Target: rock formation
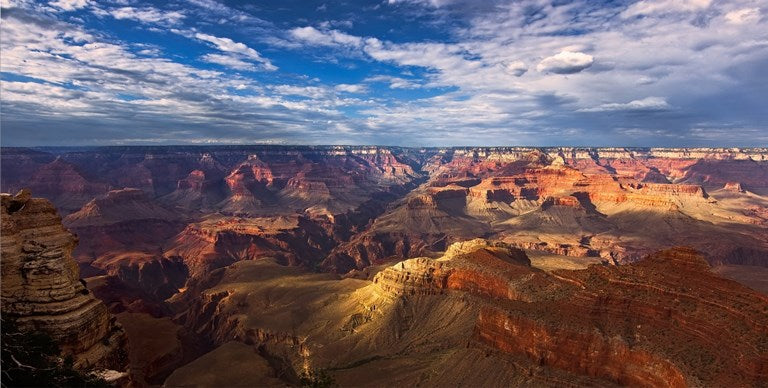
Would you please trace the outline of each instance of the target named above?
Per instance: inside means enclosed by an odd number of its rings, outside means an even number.
[[[509,253],[474,242],[461,254],[449,253],[439,260],[411,259],[380,272],[374,280],[382,289],[401,295],[433,294],[442,289],[451,289],[491,298],[481,307],[475,328],[475,339],[503,351],[524,356],[541,365],[547,365],[584,375],[608,379],[616,383],[643,386],[731,385],[756,384],[768,376],[768,358],[763,338],[768,332],[768,321],[764,312],[768,305],[768,299],[735,283],[713,275],[704,259],[692,249],[680,248],[663,251],[633,265],[609,268],[596,266],[581,271],[559,271],[550,276],[529,269],[521,259],[509,260]],[[591,348],[589,356],[582,351]],[[734,358],[728,352],[740,355]]]
[[[524,252],[501,242],[476,239],[451,245],[439,259],[422,257],[406,260],[380,270],[370,281],[349,278],[341,280],[327,274],[311,274],[266,260],[243,262],[217,270],[181,320],[187,328],[222,346],[199,361],[216,362],[231,358],[228,342],[234,340],[247,345],[240,353],[272,359],[273,371],[259,371],[256,382],[278,377],[288,384],[305,368],[328,367],[341,385],[353,385],[364,377],[382,384],[436,384],[456,382],[502,385],[561,385],[564,381],[579,385],[688,386],[757,386],[768,377],[768,360],[765,339],[768,334],[768,297],[712,273],[702,256],[687,247],[658,252],[639,262],[624,266],[594,265],[582,270],[559,270],[549,273],[533,268]],[[277,286],[290,277],[292,287]],[[394,368],[402,373],[379,373]]]
[[[51,200],[57,208],[67,213],[77,210],[86,202],[93,198],[106,192],[109,186],[97,180],[87,179],[76,165],[57,157],[53,162],[42,166],[30,176],[25,178],[23,184],[35,193]]]
[[[768,266],[768,149],[505,147],[416,148],[351,146],[173,146],[27,150],[2,148],[4,191],[29,183],[68,214],[63,223],[81,238],[73,254],[91,291],[130,326],[132,338],[141,338],[145,328],[162,322],[168,341],[158,345],[142,340],[130,358],[140,369],[135,380],[158,384],[177,366],[210,351],[205,359],[180,370],[171,381],[183,381],[187,373],[212,373],[213,366],[241,356],[259,365],[250,377],[261,383],[297,384],[301,371],[329,367],[341,385],[403,385],[613,385],[748,385],[765,379],[764,300],[750,290],[712,275],[706,263],[728,267],[728,275],[760,290],[762,283],[743,280]],[[71,279],[78,279],[75,265],[44,262],[44,258],[67,257],[74,246],[49,204],[43,207],[38,199],[3,197],[3,312],[8,291],[28,298],[9,307],[33,323],[32,309],[46,310],[39,317],[63,315],[72,319],[85,315],[89,323],[44,319],[56,328],[87,327],[78,334],[93,349],[68,350],[72,353],[108,353],[92,337],[105,338],[104,308]],[[19,269],[5,272],[7,250],[29,261]],[[655,251],[688,244],[703,255],[684,249]],[[49,291],[56,302],[39,302]],[[21,274],[6,283],[6,273]]]
[[[321,225],[303,216],[278,216],[274,217],[245,218],[227,217],[212,218],[202,222],[190,224],[169,242],[163,255],[170,260],[181,260],[189,269],[190,277],[196,277],[210,270],[225,266],[238,261],[255,259],[266,256],[278,258],[284,264],[312,266],[323,253],[329,251],[332,244],[332,239]]]
[[[64,356],[73,356],[75,367],[82,368],[98,367],[122,370],[126,364],[125,349],[125,334],[122,328],[108,312],[105,305],[88,292],[80,278],[77,264],[70,256],[78,240],[62,226],[61,220],[52,204],[44,199],[34,198],[25,190],[14,196],[2,193],[2,302],[2,315],[15,321],[22,331],[42,331],[50,335],[59,346]]]
[[[427,161],[431,178],[362,232],[336,247],[324,263],[326,269],[342,272],[384,262],[394,256],[414,257],[435,255],[452,242],[479,236],[492,236],[523,248],[570,256],[600,256],[610,262],[630,262],[640,259],[652,251],[673,245],[692,244],[706,253],[711,263],[756,263],[762,261],[756,251],[768,252],[768,230],[745,226],[764,224],[758,205],[741,212],[737,197],[722,196],[712,197],[706,187],[713,191],[722,188],[713,183],[727,177],[723,172],[739,166],[734,172],[739,175],[744,163],[755,163],[756,172],[764,168],[764,161],[752,161],[752,156],[730,150],[677,150],[673,153],[660,150],[622,149],[543,149],[507,148],[452,149]],[[702,159],[713,165],[710,179],[694,179],[690,169],[700,164]],[[757,186],[766,187],[768,183],[758,178]],[[593,240],[582,236],[600,236]],[[637,225],[655,225],[641,228]]]
[[[98,287],[93,291],[106,302],[113,313],[131,309],[158,311],[157,304],[182,288],[188,276],[187,267],[178,260],[162,257],[163,248],[171,238],[184,228],[183,216],[157,203],[141,190],[132,188],[111,191],[90,201],[79,210],[64,218],[64,225],[79,236],[80,242],[72,254],[80,266],[83,276],[107,276],[115,279],[99,279],[98,284],[108,284],[108,288]],[[130,308],[126,307],[140,299],[139,303]]]
[[[725,190],[740,193],[744,193],[745,191],[740,182],[734,182],[730,181],[732,182],[726,182],[723,188]]]

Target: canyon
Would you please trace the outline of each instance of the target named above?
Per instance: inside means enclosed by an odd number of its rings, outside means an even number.
[[[113,358],[130,364],[130,385],[156,385],[300,385],[302,372],[326,370],[339,385],[511,385],[760,386],[768,377],[768,299],[761,273],[768,271],[768,148],[652,148],[492,147],[418,148],[361,146],[264,146],[210,146],[2,148],[1,191],[21,194],[3,196],[3,314],[44,318],[45,324],[28,317],[29,327],[48,328],[70,354],[83,354],[81,366],[115,366]],[[97,325],[77,338],[59,334],[74,330],[72,325]],[[57,323],[75,311],[89,323]],[[247,360],[248,368],[234,372],[220,366]],[[125,354],[113,357],[115,350],[100,343],[118,344]]]

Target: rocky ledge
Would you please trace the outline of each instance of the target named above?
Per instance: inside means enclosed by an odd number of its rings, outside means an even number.
[[[478,239],[452,245],[440,259],[419,258],[407,260],[378,272],[373,282],[393,298],[416,298],[422,295],[443,295],[446,299],[462,295],[477,301],[480,305],[473,336],[475,342],[514,357],[524,357],[536,364],[623,385],[642,386],[759,386],[768,376],[768,315],[768,298],[711,272],[707,261],[693,249],[681,247],[658,252],[639,262],[624,266],[592,266],[583,270],[571,271],[561,270],[548,274],[531,267],[523,252],[503,244]]]
[[[123,329],[108,312],[104,304],[89,293],[80,277],[77,263],[72,259],[71,254],[79,240],[62,226],[61,219],[48,199],[32,198],[28,191],[23,190],[15,196],[1,193],[2,217],[1,241],[2,299],[1,307],[4,318],[13,319],[21,331],[41,331],[47,333],[58,344],[63,356],[72,356],[75,367],[84,369],[93,367],[123,370],[127,360],[125,353],[126,337]]]

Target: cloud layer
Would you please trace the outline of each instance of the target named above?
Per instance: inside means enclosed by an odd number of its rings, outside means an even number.
[[[761,146],[768,144],[768,112],[763,107],[768,90],[768,33],[765,4],[759,1],[659,0],[599,3],[583,0],[569,2],[537,0],[486,2],[461,1],[395,1],[348,5],[330,3],[308,12],[302,2],[232,6],[213,0],[195,0],[187,4],[172,2],[61,0],[46,2],[2,0],[2,145],[23,145],[230,143],[395,144],[400,145],[593,145],[672,146],[684,145]]]

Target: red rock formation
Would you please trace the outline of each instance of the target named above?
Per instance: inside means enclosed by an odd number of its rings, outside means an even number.
[[[2,175],[0,173],[0,185],[3,192],[17,192],[22,189],[32,175],[43,166],[50,163],[57,158],[49,153],[25,148],[2,147],[0,154],[0,162],[3,167]]]
[[[550,206],[561,206],[579,209],[582,208],[581,204],[578,198],[571,195],[566,196],[548,197],[542,204],[542,209]]]
[[[530,266],[530,262],[524,252],[502,243],[493,243],[480,239],[452,244],[441,260],[435,260],[421,257],[403,261],[393,267],[389,267],[376,274],[372,281],[386,291],[401,295],[422,295],[439,294],[447,290],[459,290],[489,297],[496,297],[514,299],[513,291],[506,285],[508,281],[519,276],[520,266]]]
[[[92,182],[85,178],[75,165],[59,158],[56,160],[41,167],[30,177],[24,183],[29,189],[50,200],[65,214],[76,210],[92,198],[108,191],[108,184]]]
[[[125,285],[133,289],[138,290],[143,294],[147,294],[149,301],[161,302],[176,293],[184,286],[189,275],[187,266],[177,258],[169,258],[151,254],[136,252],[102,256],[90,265],[100,270],[107,275],[115,277]]]
[[[89,202],[78,211],[67,216],[64,220],[65,225],[81,237],[81,242],[74,254],[79,263],[88,264],[105,255],[117,255],[130,252],[158,252],[166,241],[181,230],[183,217],[178,213],[159,205],[148,197],[143,191],[131,188],[112,191]]]
[[[75,253],[88,275],[103,274],[105,270],[86,265],[109,251],[103,263],[115,257],[162,257],[165,250],[194,245],[194,236],[174,242],[172,237],[187,224],[219,213],[264,218],[301,215],[322,231],[323,241],[309,244],[332,248],[322,268],[343,272],[397,258],[439,254],[449,243],[479,236],[490,236],[534,249],[566,255],[600,255],[617,262],[635,260],[660,247],[688,242],[707,252],[710,261],[762,263],[766,245],[764,208],[757,202],[740,211],[739,205],[719,205],[703,191],[716,181],[738,179],[754,169],[756,175],[745,180],[760,187],[768,157],[766,149],[656,149],[485,147],[430,149],[383,147],[338,147],[218,146],[214,147],[122,147],[88,150],[56,150],[62,157],[55,163],[49,154],[13,149],[3,154],[3,185],[16,185],[33,174],[42,186],[55,188],[48,196],[76,196],[80,203],[92,199],[77,187],[120,187],[127,182],[144,188],[151,202],[158,200],[166,208],[185,212],[182,225],[148,225],[145,219],[102,226],[75,227],[84,240]],[[277,253],[294,263],[316,262],[322,258],[294,257],[289,251],[306,251],[304,242],[296,250],[260,241],[252,252]],[[423,186],[409,193],[424,172],[431,175]],[[222,258],[250,257],[239,253],[201,261],[228,262]],[[201,256],[193,252],[208,252],[201,247],[188,250],[189,258]],[[592,243],[579,241],[582,235],[598,236]],[[325,257],[325,248],[311,250]],[[232,244],[247,244],[232,236]],[[16,174],[15,168],[30,174]]]
[[[143,164],[132,164],[123,166],[116,171],[115,187],[129,187],[138,189],[146,193],[151,197],[155,197],[154,182],[154,178],[151,170]]]
[[[719,160],[703,159],[692,165],[685,172],[683,179],[687,182],[706,185],[709,187],[718,188],[723,186],[728,182],[733,181],[737,181],[750,188],[764,188],[768,187],[768,167],[765,163],[761,163],[753,160]]]
[[[264,197],[269,193],[266,189],[266,185],[255,178],[253,170],[249,164],[242,164],[230,173],[225,179],[225,181],[230,193],[227,199],[220,204],[221,209],[224,214],[240,216],[255,215],[260,214],[260,209],[264,207]]]
[[[742,186],[741,183],[737,182],[726,182],[723,188],[724,190],[741,193],[744,193],[745,191]]]
[[[454,158],[451,163],[444,163],[445,157],[429,182],[406,198],[400,206],[382,217],[367,230],[338,247],[326,261],[326,268],[343,271],[385,261],[391,256],[404,254],[408,257],[430,254],[430,250],[439,250],[450,242],[496,232],[502,237],[506,231],[502,220],[512,219],[536,205],[546,214],[526,213],[527,221],[520,221],[522,231],[527,224],[529,229],[541,228],[548,223],[559,226],[562,233],[567,233],[565,228],[574,228],[576,233],[596,234],[614,228],[604,211],[627,214],[635,213],[678,214],[685,207],[705,208],[713,202],[700,185],[642,182],[632,177],[618,177],[614,174],[587,174],[573,167],[557,163],[542,167],[542,159],[534,153],[526,157],[514,155],[508,159],[483,159],[479,156]],[[601,246],[579,246],[578,237],[571,241],[518,241],[529,249],[537,249],[572,256],[592,256],[603,255],[615,261],[643,255],[648,252],[634,247],[630,248],[609,243]],[[576,213],[565,213],[549,209],[553,206],[573,208]],[[655,170],[651,166],[637,173],[638,178]],[[639,160],[622,164],[627,168],[639,166]]]
[[[265,184],[267,187],[273,183],[274,177],[271,170],[268,165],[259,159],[257,155],[249,155],[247,161],[242,164],[249,166],[252,172],[254,180],[261,183]]]
[[[65,220],[68,227],[77,228],[91,226],[100,226],[140,219],[162,220],[171,222],[180,219],[180,215],[154,203],[142,190],[131,188],[125,188],[120,190],[114,190],[89,202],[78,211],[67,216]]]
[[[77,264],[70,256],[78,240],[61,225],[61,220],[52,204],[47,200],[31,197],[28,192],[23,191],[14,197],[2,193],[2,253],[2,316],[13,319],[22,331],[43,331],[49,334],[60,347],[63,356],[73,356],[76,368],[98,367],[120,369],[125,366],[125,333],[109,314],[105,305],[91,295],[80,280]]]
[[[509,244],[518,248],[539,251],[548,252],[556,255],[576,257],[596,257],[600,256],[600,252],[597,250],[582,246],[567,244],[550,244],[546,242],[536,242],[512,241]]]
[[[190,277],[199,277],[209,270],[228,265],[237,261],[257,259],[263,257],[274,257],[287,264],[294,265],[312,265],[331,247],[332,241],[326,230],[316,223],[304,217],[294,216],[289,217],[235,218],[222,218],[189,225],[173,239],[164,253],[165,257],[183,262],[189,269]]]
[[[539,364],[567,370],[578,374],[609,379],[621,385],[656,387],[660,386],[679,387],[687,387],[686,379],[674,364],[664,359],[641,349],[634,349],[620,338],[607,338],[599,333],[570,331],[539,324],[537,320],[507,314],[504,310],[484,308],[478,318],[477,340],[500,350],[514,354],[523,354]],[[584,349],[589,349],[590,355],[585,355]]]
[[[220,173],[216,172],[210,173],[200,170],[192,170],[187,177],[178,181],[176,190],[163,198],[164,202],[179,206],[185,209],[195,209],[207,211],[211,211],[216,208],[217,204],[226,198],[225,186]]]
[[[183,218],[177,213],[169,210],[152,200],[141,190],[128,188],[112,191],[91,201],[78,211],[64,218],[64,224],[79,236],[81,242],[73,254],[87,277],[99,275],[110,277],[98,281],[106,287],[95,288],[94,292],[109,305],[112,312],[133,311],[147,311],[157,315],[163,311],[162,302],[184,285],[187,277],[187,269],[183,263],[163,258],[162,251],[165,244],[183,228]]]
[[[266,351],[281,362],[282,368],[299,368],[309,362],[315,365],[343,358],[336,370],[369,372],[382,365],[423,365],[438,373],[416,374],[396,381],[434,382],[437,374],[474,381],[501,365],[515,370],[515,380],[499,377],[498,382],[524,384],[562,384],[569,381],[598,385],[669,386],[754,386],[765,380],[768,368],[764,337],[768,334],[768,298],[712,273],[703,258],[689,248],[673,248],[628,266],[593,266],[584,270],[547,273],[532,268],[524,252],[504,244],[477,239],[451,245],[441,259],[417,258],[403,261],[378,272],[371,283],[353,279],[338,280],[330,275],[297,273],[295,269],[265,263],[240,263],[211,272],[209,278],[198,283],[202,290],[178,321],[218,345],[234,339]],[[290,277],[296,289],[281,285],[278,273]],[[479,370],[473,355],[489,360]],[[465,363],[473,363],[470,371],[455,372]],[[356,355],[349,358],[339,353],[342,348]],[[270,320],[270,313],[280,317],[280,325]]]
[[[388,268],[376,275],[374,282],[388,292],[398,295],[426,295],[443,294],[449,299],[448,289],[479,297],[482,305],[475,327],[474,337],[478,342],[513,355],[526,357],[535,364],[565,370],[575,374],[605,379],[624,385],[651,386],[687,386],[691,384],[722,386],[755,385],[768,377],[768,349],[761,339],[768,334],[768,298],[731,281],[714,275],[705,260],[692,249],[680,248],[664,251],[630,266],[608,267],[595,266],[579,271],[557,271],[551,275],[531,269],[508,248],[472,242],[438,260],[423,258],[408,260]]]

